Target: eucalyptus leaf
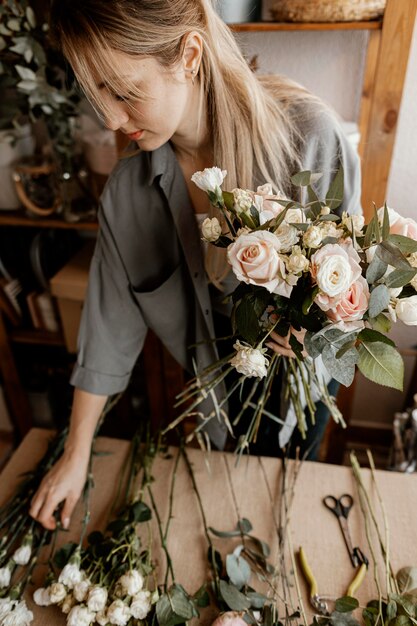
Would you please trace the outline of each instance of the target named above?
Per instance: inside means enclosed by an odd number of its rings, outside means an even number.
[[[392,243],[398,248],[405,254],[410,254],[417,251],[417,241],[408,237],[401,235],[390,234],[388,240]]]
[[[333,626],[360,626],[359,622],[355,619],[351,613],[347,613],[335,611],[330,615],[330,624]]]
[[[265,595],[259,593],[257,592],[251,591],[246,594],[251,603],[251,607],[256,609],[260,609],[263,608],[268,599]]]
[[[163,594],[158,600],[156,604],[156,614],[159,626],[174,626],[184,623],[184,617],[176,615],[171,604],[168,594]]]
[[[388,238],[390,229],[389,214],[388,209],[386,203],[384,203],[384,211],[382,229],[382,239],[385,240]]]
[[[36,19],[35,14],[32,8],[33,7],[28,6],[27,8],[26,6],[26,17],[28,21],[31,28],[35,28],[36,26]]]
[[[394,600],[390,600],[387,605],[386,613],[387,615],[387,620],[390,621],[396,617],[397,613],[397,605],[395,601]]]
[[[372,260],[367,269],[366,274],[366,279],[369,284],[373,284],[383,277],[389,265],[381,259],[375,254]]]
[[[19,32],[20,30],[20,23],[18,19],[12,18],[7,21],[7,27],[10,31]]]
[[[171,605],[176,615],[180,616],[185,620],[191,619],[194,615],[194,607],[192,602],[183,589],[178,585],[174,585],[168,592],[170,596]]]
[[[395,348],[384,343],[380,342],[362,342],[358,348],[359,355],[358,366],[362,374],[371,381],[403,391],[404,364],[402,358]]]
[[[332,211],[338,208],[341,204],[343,200],[344,190],[344,172],[341,164],[340,167],[333,179],[326,195],[326,204]]]
[[[389,288],[397,288],[402,287],[410,283],[411,281],[417,273],[417,268],[413,268],[409,270],[397,269],[391,272],[386,276],[384,280],[384,284]]]
[[[373,289],[370,295],[369,303],[368,307],[369,315],[372,319],[376,317],[385,310],[387,309],[390,301],[390,293],[388,289],[385,285],[379,285],[374,289]]]
[[[374,318],[369,318],[369,322],[374,330],[378,331],[382,333],[386,333],[390,331],[391,327],[391,320],[384,314],[382,313]]]
[[[237,611],[242,611],[248,609],[250,606],[250,600],[234,586],[230,584],[223,580],[220,580],[219,585],[220,589],[220,593],[224,601],[230,609]]]
[[[411,266],[399,248],[390,241],[388,240],[382,242],[377,246],[376,253],[379,257],[389,265],[393,266],[397,269],[409,270]]]
[[[361,330],[358,336],[358,340],[362,341],[373,342],[379,341],[380,342],[385,343],[391,346],[395,347],[395,342],[390,339],[382,333],[374,329],[364,328],[366,329]]]
[[[367,226],[364,239],[364,248],[368,248],[372,243],[374,239],[375,233],[375,217],[373,217]]]
[[[306,170],[297,173],[291,177],[291,182],[296,186],[305,187],[311,184],[312,173],[310,170]]]
[[[21,78],[24,80],[36,81],[37,80],[37,76],[35,72],[29,68],[18,65],[16,65],[15,68]]]
[[[351,612],[359,607],[359,603],[357,599],[350,596],[344,596],[344,597],[337,599],[335,603],[335,607],[336,611],[343,613],[347,612]]]
[[[341,357],[337,358],[338,348],[335,346],[327,344],[324,348],[322,354],[323,363],[329,373],[333,378],[347,387],[351,385],[353,381],[355,373],[355,366],[358,361],[359,354],[355,348],[348,349]]]
[[[233,553],[226,556],[226,570],[230,580],[237,588],[237,589],[241,589],[243,586],[248,584],[251,576],[251,569],[248,563],[244,558]]]
[[[412,626],[413,622],[410,619],[410,618],[405,615],[400,615],[395,618],[395,619],[392,625],[393,626]]]
[[[209,606],[210,602],[210,597],[208,593],[205,585],[204,585],[194,594],[193,599],[194,601],[198,607],[203,608]]]
[[[398,572],[396,576],[397,581],[400,592],[403,593],[417,588],[417,567],[402,567]]]

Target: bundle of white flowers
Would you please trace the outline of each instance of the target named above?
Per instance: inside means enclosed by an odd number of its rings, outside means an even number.
[[[386,205],[378,210],[366,227],[362,215],[339,214],[343,199],[343,169],[338,170],[324,199],[319,199],[313,186],[322,176],[305,170],[291,178],[292,185],[301,189],[300,197],[307,202],[285,199],[281,193],[273,194],[272,184],[261,185],[256,191],[241,189],[221,191],[226,173],[219,168],[210,168],[193,175],[192,179],[197,186],[206,192],[217,215],[206,219],[202,228],[203,241],[226,249],[227,258],[238,285],[232,294],[233,310],[231,319],[233,331],[232,348],[229,358],[224,358],[198,374],[179,398],[179,404],[186,402],[188,408],[170,425],[171,429],[188,415],[199,410],[198,406],[219,384],[231,379],[225,399],[217,403],[197,432],[211,419],[219,419],[224,412],[223,406],[232,393],[240,393],[242,408],[232,424],[239,422],[244,411],[252,411],[251,429],[239,444],[246,446],[255,439],[261,418],[281,419],[266,406],[270,393],[272,379],[278,371],[283,372],[291,413],[297,418],[300,431],[305,434],[307,410],[314,424],[315,403],[322,399],[336,420],[344,421],[333,399],[328,393],[327,384],[332,377],[347,387],[352,383],[356,367],[373,382],[399,389],[403,386],[403,362],[391,339],[387,337],[392,321],[400,320],[407,325],[417,325],[417,222],[401,215]],[[245,397],[244,382],[250,378],[250,388]]]

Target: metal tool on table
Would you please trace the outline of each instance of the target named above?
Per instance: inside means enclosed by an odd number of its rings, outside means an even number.
[[[327,602],[336,600],[335,597],[320,595],[319,596],[317,582],[308,562],[306,554],[302,547],[300,547],[299,556],[300,566],[305,577],[310,586],[310,603],[316,611],[322,615],[326,616],[330,615]],[[362,583],[366,573],[367,567],[366,563],[362,562],[348,588],[345,595],[353,597],[355,593]]]
[[[357,567],[363,564],[368,565],[368,560],[359,547],[354,548],[352,542],[348,526],[348,515],[354,503],[353,497],[349,494],[344,494],[338,498],[328,494],[323,500],[324,505],[336,516],[339,522],[353,567]]]

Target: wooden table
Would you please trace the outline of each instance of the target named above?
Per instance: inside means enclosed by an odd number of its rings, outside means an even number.
[[[244,457],[236,468],[236,459],[233,455],[216,452],[211,452],[209,472],[204,455],[199,450],[190,449],[188,453],[193,466],[209,526],[223,530],[230,530],[236,526],[237,515],[232,496],[234,490],[241,518],[246,517],[253,523],[253,534],[270,544],[273,556],[277,554],[277,538],[272,516],[279,500],[281,461],[270,458]],[[339,597],[344,595],[354,571],[350,563],[337,520],[322,504],[322,498],[329,493],[338,496],[348,491],[358,500],[351,468],[308,462],[304,462],[299,473],[292,510],[290,533],[294,550],[301,545],[306,549],[310,563],[318,581],[319,593]],[[176,480],[173,514],[168,542],[177,581],[184,585],[188,592],[194,593],[207,578],[206,554],[207,546],[197,500],[184,461],[180,459]],[[417,565],[417,546],[415,540],[415,503],[417,499],[417,476],[377,471],[378,483],[387,507],[391,536],[391,557],[395,572],[405,565]],[[113,453],[95,458],[93,470],[96,484],[92,498],[91,529],[104,526],[108,510],[115,496],[117,479],[130,442],[99,437],[96,449]],[[0,503],[10,495],[19,480],[19,474],[31,468],[44,453],[50,432],[34,428],[24,440],[0,476]],[[166,519],[168,508],[168,497],[177,449],[171,449],[169,457],[157,456],[153,467],[155,499],[162,518]],[[64,617],[55,606],[44,609],[34,607],[28,593],[28,601],[35,613],[34,626],[57,626],[65,623]],[[348,518],[353,542],[369,555],[360,509],[357,503]],[[357,596],[362,604],[376,595],[372,571],[367,576]],[[64,532],[61,543],[77,538],[80,526],[81,510],[80,506],[74,515],[69,534]],[[165,558],[156,547],[154,553],[163,577],[165,570]],[[225,557],[231,545],[220,539],[215,539],[214,543]],[[311,614],[307,596],[307,586],[300,575],[305,608]],[[376,503],[369,471],[364,469],[364,478]],[[210,611],[197,622],[203,626],[211,622]],[[273,503],[268,494],[268,487],[273,496]]]

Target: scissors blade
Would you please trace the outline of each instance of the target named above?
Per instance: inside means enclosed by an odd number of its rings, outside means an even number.
[[[358,560],[357,556],[354,551],[348,525],[347,520],[343,515],[338,517],[339,522],[342,532],[349,554],[353,567],[358,567]]]

